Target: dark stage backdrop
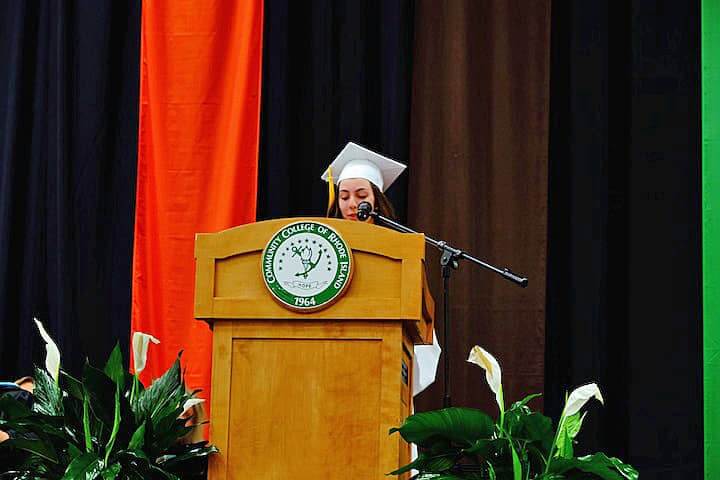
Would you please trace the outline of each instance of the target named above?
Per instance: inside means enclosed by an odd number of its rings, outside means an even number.
[[[449,239],[493,261],[504,263],[532,276],[532,287],[524,291],[465,264],[456,279],[456,344],[453,356],[455,404],[493,407],[480,369],[467,367],[464,361],[470,346],[479,342],[495,353],[506,366],[511,397],[527,391],[542,391],[543,381],[545,227],[549,34],[549,3],[528,9],[485,2],[454,2],[439,10],[434,2],[322,1],[301,5],[294,1],[266,0],[258,219],[324,213],[327,194],[318,176],[350,138],[408,164],[410,170],[388,192],[403,221],[410,205],[409,225]],[[420,409],[440,405],[442,376],[437,384],[418,399]],[[436,298],[440,293],[436,279],[438,272],[433,263],[430,269]],[[510,32],[517,21],[524,27],[520,34]],[[409,126],[411,99],[416,125]],[[411,57],[418,63],[411,79]],[[429,262],[438,262],[437,255],[429,251]],[[415,150],[410,155],[409,137]]]
[[[643,479],[702,479],[703,451],[700,272],[699,37],[699,2],[661,2],[637,0],[623,5],[565,1],[553,1],[552,37],[548,292],[546,366],[546,407],[557,419],[566,387],[597,379],[606,398],[606,407],[593,407],[580,435],[581,452],[599,449],[628,461],[639,469]]]
[[[0,2],[0,174],[0,378],[4,379],[31,372],[33,361],[41,365],[45,350],[31,317],[38,316],[59,345],[66,370],[78,371],[86,354],[92,361],[103,361],[117,339],[127,355],[137,144],[140,1],[89,0],[72,2],[16,1]]]
[[[290,0],[266,0],[263,63],[263,77],[258,197],[258,220],[304,215],[324,215],[327,203],[327,187],[319,178],[327,166],[350,139],[401,161],[408,160],[408,143],[412,46],[412,2],[408,0],[317,0],[309,3]],[[388,191],[401,219],[405,219],[407,175],[403,175]]]
[[[442,5],[428,0],[319,0],[312,2],[266,0],[258,215],[259,219],[324,213],[326,190],[318,176],[349,138],[410,164],[409,172],[389,192],[402,218],[414,227],[453,241],[483,258],[529,275],[530,287],[525,291],[465,263],[453,282],[454,347],[452,388],[455,404],[495,409],[481,370],[464,363],[470,345],[484,344],[502,364],[508,400],[545,388],[545,410],[557,419],[566,388],[597,380],[606,396],[606,406],[593,405],[581,436],[581,451],[601,449],[639,466],[643,479],[699,479],[703,475],[699,212],[699,3],[638,0],[620,6],[560,0],[543,2],[452,1]],[[27,373],[44,352],[30,318],[39,316],[57,340],[70,370],[77,370],[86,355],[101,361],[118,338],[127,354],[137,143],[140,1],[87,0],[71,2],[0,2],[0,263],[0,379]],[[441,381],[418,399],[419,409],[441,406]],[[435,298],[440,297],[435,253],[428,253]]]
[[[454,405],[477,407],[496,414],[497,406],[481,369],[465,361],[472,346],[478,344],[494,354],[502,368],[506,404],[543,390],[545,322],[545,281],[550,28],[550,2],[456,0],[444,3],[441,9],[434,1],[418,1],[415,31],[409,203],[409,222],[421,230],[444,238],[489,262],[529,276],[530,284],[525,290],[473,264],[463,262],[451,281],[451,392]],[[441,407],[443,374],[433,386],[418,397],[417,407],[424,409]],[[441,284],[438,252],[428,251],[428,273],[437,300],[441,306]],[[443,319],[438,314],[438,332],[442,333]],[[540,399],[533,404],[539,408],[543,403]]]

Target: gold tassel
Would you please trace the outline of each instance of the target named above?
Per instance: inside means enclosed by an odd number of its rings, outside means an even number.
[[[326,215],[328,217],[330,217],[331,211],[334,205],[335,201],[335,187],[332,175],[332,171],[331,167],[328,167],[328,174],[327,178],[328,184],[328,205]]]

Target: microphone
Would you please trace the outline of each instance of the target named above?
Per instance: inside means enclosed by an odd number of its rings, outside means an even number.
[[[357,216],[358,220],[362,221],[366,221],[372,213],[373,209],[372,205],[368,201],[364,201],[359,204],[357,212]]]

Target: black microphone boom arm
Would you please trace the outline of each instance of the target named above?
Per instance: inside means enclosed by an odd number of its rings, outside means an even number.
[[[425,234],[425,241],[442,252],[444,259],[442,257],[440,261],[456,269],[458,260],[463,259],[468,260],[486,269],[494,272],[506,279],[524,288],[528,286],[528,278],[516,274],[507,268],[499,268],[483,261],[461,250],[456,248],[444,241],[437,240]],[[358,208],[358,219],[364,222],[367,218],[371,217],[394,229],[403,233],[419,233],[389,218],[384,216],[373,210],[369,202],[361,202]]]
[[[439,249],[442,253],[440,261],[443,279],[443,313],[444,373],[444,407],[450,407],[452,403],[450,391],[450,364],[449,360],[451,347],[450,337],[451,331],[450,325],[451,321],[450,308],[450,280],[451,272],[459,267],[459,260],[464,259],[470,261],[496,273],[522,287],[527,287],[528,283],[527,278],[517,275],[506,268],[502,269],[489,264],[452,246],[444,241],[439,241],[425,235],[425,242]],[[370,217],[402,233],[419,233],[373,210],[372,205],[368,202],[361,202],[358,207],[357,218],[363,221]]]

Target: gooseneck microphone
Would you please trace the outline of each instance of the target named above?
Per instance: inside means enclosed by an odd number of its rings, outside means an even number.
[[[363,221],[367,220],[370,216],[373,210],[372,205],[366,201],[362,201],[358,206],[357,212],[357,216],[358,220]]]

